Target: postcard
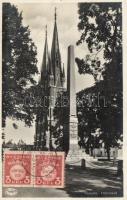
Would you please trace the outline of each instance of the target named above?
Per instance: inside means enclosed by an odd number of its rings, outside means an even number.
[[[2,178],[1,183],[2,199],[8,198],[15,199],[55,198],[112,199],[126,199],[126,156],[125,154],[127,145],[126,138],[126,102],[125,97],[127,93],[125,89],[126,73],[126,44],[127,40],[126,27],[126,1],[98,1],[94,0],[84,1],[20,1],[2,1],[1,6],[2,12],[1,16],[2,22],[2,41],[1,45],[2,51],[2,70],[1,74],[2,84],[2,128],[1,159]]]

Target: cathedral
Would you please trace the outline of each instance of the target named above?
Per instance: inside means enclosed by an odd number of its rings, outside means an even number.
[[[34,145],[36,150],[43,150],[45,146],[50,149],[51,144],[50,143],[52,139],[51,132],[51,126],[54,122],[54,118],[53,113],[58,93],[66,90],[65,87],[65,74],[64,65],[62,66],[61,56],[60,52],[58,35],[57,24],[57,19],[56,10],[55,8],[54,25],[53,37],[52,42],[51,53],[49,52],[48,45],[47,30],[47,26],[46,29],[45,42],[41,70],[41,74],[39,82],[39,85],[42,87],[45,99],[48,98],[47,105],[45,105],[38,110],[38,113],[36,119],[36,131],[34,141]]]

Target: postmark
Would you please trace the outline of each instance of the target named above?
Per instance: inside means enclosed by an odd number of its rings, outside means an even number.
[[[62,152],[57,152],[57,155],[56,152],[44,152],[40,154],[36,153],[35,156],[35,169],[34,186],[37,187],[48,187],[63,188],[64,186],[64,153]]]

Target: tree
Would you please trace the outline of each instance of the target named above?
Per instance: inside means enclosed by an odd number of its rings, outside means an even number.
[[[94,92],[98,97],[98,93],[106,98],[108,105],[104,107],[98,106],[95,110],[95,105],[92,111],[93,115],[93,121],[95,121],[96,128],[100,127],[102,131],[101,137],[105,143],[105,147],[107,150],[108,157],[110,160],[110,146],[117,145],[117,141],[122,133],[122,16],[121,3],[84,3],[80,3],[79,6],[79,20],[78,28],[81,32],[81,36],[76,45],[86,42],[89,50],[90,54],[85,57],[85,59],[76,58],[76,62],[79,69],[79,73],[84,74],[88,73],[94,76],[95,82],[95,86],[89,89],[89,93]],[[91,118],[88,113],[88,122]],[[91,126],[92,122],[88,125]],[[100,60],[99,57],[103,57]],[[85,90],[83,94],[85,96]]]
[[[59,150],[65,151],[67,153],[68,150],[69,140],[67,133],[68,132],[67,127],[68,129],[69,113],[69,99],[67,93],[68,92],[62,91],[57,94],[56,104],[54,110],[54,117],[55,121],[54,132],[54,136],[56,139],[56,143],[58,147],[56,148]]]
[[[101,81],[92,87],[81,91],[77,94],[77,99],[78,105],[77,103],[78,110],[79,130],[79,137],[80,135],[82,146],[86,149],[87,153],[91,147],[99,147],[100,141],[105,143],[105,148],[107,149],[108,157],[110,157],[110,147],[118,146],[118,141],[121,137],[122,129],[122,112],[119,112],[120,108],[116,106],[116,103],[112,102],[111,103],[112,97],[109,102],[109,97],[105,95],[107,94],[105,82]],[[97,142],[95,144],[94,136],[93,138],[93,133],[95,133],[97,129],[100,129],[100,134]]]
[[[30,105],[25,105],[22,100],[24,100],[26,94],[31,86],[35,86],[36,82],[34,79],[34,75],[38,73],[37,66],[37,58],[36,60],[37,51],[36,47],[30,36],[30,32],[29,27],[24,26],[23,23],[22,13],[19,13],[17,7],[8,3],[3,3],[3,7],[2,30],[2,90],[2,125],[4,128],[7,117],[11,117],[18,120],[23,120],[26,125],[31,125],[31,121],[33,120],[33,112],[30,108]]]
[[[121,3],[99,3],[93,4],[89,3],[83,4],[85,3],[81,3],[80,5],[79,3],[79,17],[80,21],[78,25],[78,28],[81,32],[81,36],[77,43],[77,45],[82,44],[80,43],[86,42],[89,50],[92,55],[87,55],[85,60],[77,58],[76,60],[79,68],[79,72],[82,73],[88,73],[93,75],[94,76],[100,72],[102,73],[104,79],[109,78],[111,79],[108,74],[108,69],[111,77],[111,74],[114,81],[118,78],[121,84],[122,69],[121,64],[122,66],[122,16]],[[101,60],[97,57],[103,50],[103,65]],[[117,77],[113,76],[116,72],[117,70]],[[111,68],[111,72],[109,69]]]

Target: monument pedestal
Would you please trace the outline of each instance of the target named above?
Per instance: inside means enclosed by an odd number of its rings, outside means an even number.
[[[78,143],[76,146],[75,143],[72,147],[72,144],[67,155],[66,160],[66,164],[73,165],[75,165],[79,163],[79,161],[80,163],[82,158],[83,160],[82,154],[82,150],[78,147]]]
[[[77,165],[79,162],[81,165],[81,160],[84,159],[85,159],[85,150],[83,153],[83,150],[79,147],[78,142],[78,120],[76,116],[70,116],[69,125],[69,149],[66,159],[66,164],[73,165]]]
[[[81,163],[82,159],[85,159],[87,161],[93,161],[97,160],[88,154],[86,154],[85,150],[80,148],[78,145],[79,144],[75,145],[72,147],[71,145],[71,147],[66,158],[66,164],[71,165],[80,165],[81,167]]]
[[[94,158],[85,152],[85,149],[80,148],[80,146],[78,144],[78,120],[76,116],[70,116],[69,118],[69,122],[68,126],[69,130],[68,129],[69,133],[69,149],[66,159],[66,164],[71,165],[80,165],[81,167],[81,163],[82,159],[87,160],[85,161],[90,161],[95,160]]]

